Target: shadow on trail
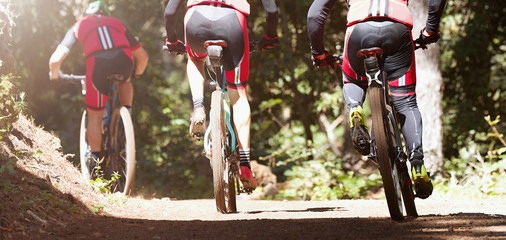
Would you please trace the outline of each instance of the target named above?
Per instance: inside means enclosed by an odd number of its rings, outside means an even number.
[[[286,210],[278,209],[280,210],[271,210],[251,211],[246,211],[243,213],[250,214],[257,214],[269,212],[273,213],[282,212],[288,212],[292,213],[301,212],[323,212],[342,211],[349,211],[344,209],[346,208],[340,207],[320,207],[318,208],[311,208],[296,210],[292,209]]]
[[[57,239],[62,238],[83,238],[124,239],[354,239],[358,238],[365,239],[407,238],[411,239],[430,238],[444,239],[467,238],[501,238],[506,237],[506,216],[466,213],[442,216],[426,216],[403,222],[396,222],[386,218],[336,218],[314,219],[297,219],[275,220],[266,219],[221,221],[161,221],[130,219],[122,219],[106,217],[92,217],[82,221],[70,223],[65,229],[54,229],[52,236]]]

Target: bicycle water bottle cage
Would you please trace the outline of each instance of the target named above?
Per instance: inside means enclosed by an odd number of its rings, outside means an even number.
[[[223,48],[227,47],[227,43],[225,41],[221,40],[209,40],[204,43],[204,45],[207,50],[208,56],[208,60],[207,64],[210,66],[214,67],[218,67],[222,66]]]
[[[364,67],[366,71],[366,76],[367,76],[369,80],[370,85],[371,81],[375,81],[380,84],[381,84],[378,77],[380,73],[380,71],[378,63],[378,56],[382,54],[383,52],[381,48],[375,47],[374,48],[362,49],[357,52],[357,56],[361,58],[364,58]]]

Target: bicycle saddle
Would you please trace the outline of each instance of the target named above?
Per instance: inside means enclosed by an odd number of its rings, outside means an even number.
[[[223,40],[209,40],[204,43],[204,47],[207,49],[208,57],[208,65],[215,67],[219,67],[222,65],[223,49],[225,47],[227,47],[227,43]]]
[[[361,49],[358,51],[357,52],[357,56],[361,58],[364,57],[376,55],[380,55],[384,52],[383,51],[381,48],[377,47],[372,47],[374,48],[369,48]]]

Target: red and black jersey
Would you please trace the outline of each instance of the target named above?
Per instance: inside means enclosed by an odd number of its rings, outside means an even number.
[[[123,47],[130,48],[130,44],[125,34],[125,27],[118,19],[105,16],[90,15],[84,17],[75,24],[75,38],[83,45],[83,49],[86,57],[97,51],[110,49],[118,47]]]
[[[411,28],[412,28],[413,24],[411,13],[407,6],[407,0],[347,0],[349,9],[347,16],[347,25],[350,26],[356,23],[372,18],[387,18],[403,23]]]
[[[223,4],[231,7],[241,12],[246,15],[250,15],[250,6],[247,0],[188,0],[187,3],[187,7],[189,8],[196,5],[203,4]]]

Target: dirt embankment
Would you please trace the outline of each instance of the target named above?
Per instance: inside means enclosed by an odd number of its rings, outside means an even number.
[[[115,205],[110,196],[106,196],[94,192],[88,183],[81,179],[78,170],[66,159],[61,150],[60,140],[53,135],[34,125],[33,121],[20,114],[19,120],[14,124],[11,134],[0,140],[0,237],[9,238],[28,237],[35,233],[45,233],[47,228],[51,226],[57,226],[64,229],[67,223],[73,220],[85,219],[98,213],[103,214],[114,211]]]

